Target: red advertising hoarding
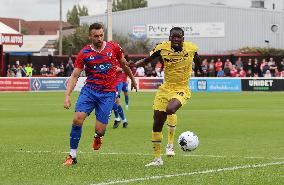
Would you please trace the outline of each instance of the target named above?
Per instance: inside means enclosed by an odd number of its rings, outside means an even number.
[[[30,91],[30,80],[27,78],[0,78],[0,91]]]
[[[139,78],[139,89],[144,90],[153,90],[158,89],[159,86],[163,83],[163,79],[159,78]]]

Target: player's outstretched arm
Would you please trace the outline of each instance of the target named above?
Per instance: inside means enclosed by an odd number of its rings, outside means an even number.
[[[145,58],[137,61],[137,62],[134,63],[135,67],[141,67],[146,65],[151,62],[159,60],[161,61],[161,59],[160,50],[159,50],[155,52],[148,57]]]
[[[133,75],[130,69],[126,64],[127,62],[125,58],[124,57],[123,55],[122,58],[118,61],[120,62],[120,66],[123,70],[129,77],[131,80],[131,85],[132,83],[131,88],[132,91],[132,86],[136,91],[137,93],[137,84]]]
[[[67,88],[64,101],[64,108],[69,109],[71,106],[71,97],[70,97],[73,90],[76,85],[77,82],[83,69],[75,68],[72,73],[68,81]]]

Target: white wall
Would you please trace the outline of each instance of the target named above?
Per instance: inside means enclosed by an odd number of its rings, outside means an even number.
[[[209,4],[222,3],[229,6],[243,7],[247,7],[247,8],[251,6],[251,0],[148,0],[148,6],[151,7],[156,6],[160,6],[172,4],[187,3],[204,4]]]
[[[156,6],[160,6],[172,4],[187,3],[206,4],[222,3],[228,6],[241,7],[251,7],[251,1],[253,0],[148,0],[148,6],[151,7]],[[284,12],[284,0],[264,0],[265,2],[265,8],[269,10],[273,10],[273,2],[275,5],[275,10],[281,11],[282,9]]]
[[[266,0],[264,4],[265,8],[269,10],[273,10],[273,2],[275,5],[275,10],[282,11],[280,10],[284,10],[284,0]]]

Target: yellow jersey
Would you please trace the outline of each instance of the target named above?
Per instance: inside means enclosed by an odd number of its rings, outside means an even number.
[[[178,52],[175,52],[171,47],[171,43],[170,41],[166,41],[160,43],[154,48],[150,54],[151,55],[156,52],[160,50],[160,54],[164,63],[164,85],[183,86],[188,86],[192,71],[192,64],[195,53],[198,51],[198,47],[194,44],[191,42],[183,42],[183,47],[182,51]]]

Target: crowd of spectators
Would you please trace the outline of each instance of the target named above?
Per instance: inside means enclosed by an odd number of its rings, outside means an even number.
[[[201,72],[194,67],[194,71],[193,76],[214,77],[284,77],[284,59],[283,57],[282,61],[277,64],[276,64],[275,60],[271,57],[267,61],[264,57],[260,62],[257,58],[254,59],[250,58],[246,61],[243,61],[241,57],[237,57],[239,58],[233,63],[228,59],[227,59],[223,62],[219,57],[216,62],[212,59],[209,63],[207,59],[202,60],[201,68],[202,72]]]
[[[212,59],[209,61],[206,59],[202,60],[201,64],[200,69],[193,62],[192,69],[192,77],[203,77],[284,77],[284,58],[277,65],[274,59],[270,56],[269,60],[263,59],[259,62],[257,58],[251,59],[250,57],[247,61],[243,61],[241,57],[237,57],[239,58],[233,62],[229,59],[225,59],[225,61],[222,61],[221,58],[215,59],[217,60]],[[158,62],[154,65],[149,64],[146,66],[137,68],[134,75],[138,77],[164,77],[164,72],[162,62]]]
[[[249,58],[244,62],[240,56],[236,61],[233,62],[226,58],[224,62],[219,58],[215,59],[206,59],[202,60],[199,70],[197,66],[193,62],[192,69],[192,77],[202,77],[284,77],[284,57],[280,62],[276,63],[274,59],[271,56],[267,61],[265,58],[260,61],[256,58]],[[73,60],[70,57],[66,65],[62,62],[60,65],[56,66],[52,63],[48,65],[44,65],[38,70],[34,69],[32,63],[28,63],[27,65],[20,65],[20,61],[16,61],[16,65],[8,65],[7,77],[26,77],[37,76],[60,77],[67,77],[71,75],[74,68]],[[164,66],[159,60],[157,63],[153,64],[150,63],[144,67],[140,67],[132,69],[134,76],[139,77],[164,77]],[[84,72],[80,76],[85,76]]]
[[[70,57],[66,65],[62,62],[57,66],[54,65],[54,63],[50,63],[49,65],[42,65],[42,67],[38,69],[33,68],[33,67],[32,63],[28,63],[27,65],[23,64],[22,66],[20,63],[20,61],[16,61],[16,65],[8,65],[7,76],[8,77],[30,77],[34,76],[51,77],[67,77],[71,75],[73,71],[74,67],[73,61]]]
[[[132,69],[133,73],[135,77],[164,77],[164,74],[163,65],[159,60],[157,63],[153,65],[150,63],[149,63],[144,67],[139,67],[136,69]]]

